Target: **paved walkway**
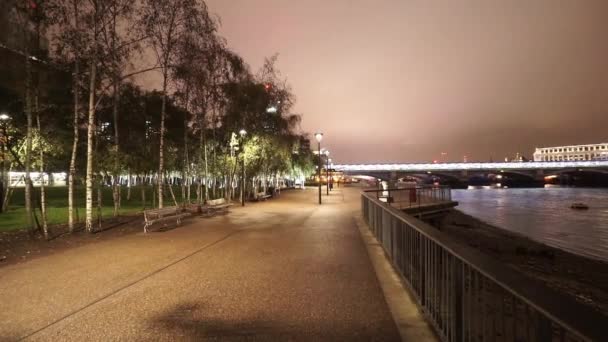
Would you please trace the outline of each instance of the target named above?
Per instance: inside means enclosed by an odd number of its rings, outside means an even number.
[[[317,205],[315,189],[286,191],[277,199],[236,208],[228,215],[187,220],[183,226],[169,231],[134,235],[84,246],[24,263],[0,268],[0,340],[59,340],[80,341],[103,340],[337,340],[399,340],[400,336],[384,297],[353,216],[359,209],[358,189],[335,189],[322,206]]]

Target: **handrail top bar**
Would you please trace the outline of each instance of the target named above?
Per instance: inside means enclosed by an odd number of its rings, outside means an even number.
[[[576,301],[570,297],[562,295],[540,281],[519,272],[504,272],[505,268],[512,269],[487,255],[463,245],[431,226],[388,205],[366,192],[361,192],[363,196],[384,210],[388,211],[393,216],[435,243],[439,245],[460,260],[493,281],[507,291],[521,300],[560,324],[584,338],[594,341],[602,341],[605,337],[605,329],[608,325],[608,317]]]
[[[362,192],[367,192],[372,193],[376,192],[393,191],[403,191],[415,189],[417,190],[422,189],[451,189],[450,186],[444,185],[432,186],[434,185],[430,185],[428,186],[419,186],[404,188],[397,188],[377,189],[370,189],[362,190]]]

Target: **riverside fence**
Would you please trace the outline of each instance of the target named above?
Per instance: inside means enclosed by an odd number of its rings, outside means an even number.
[[[376,190],[363,192],[361,197],[363,217],[395,267],[415,296],[419,305],[442,341],[605,341],[608,335],[608,318],[592,309],[556,292],[542,283],[526,276],[470,248],[456,243],[439,230],[400,211],[398,207],[391,206]]]
[[[380,201],[387,203],[396,208],[401,209],[413,208],[420,207],[431,204],[444,203],[451,202],[451,191],[450,187],[444,186],[416,186],[418,187],[404,188],[394,188],[371,190],[367,190],[366,193],[371,194]]]

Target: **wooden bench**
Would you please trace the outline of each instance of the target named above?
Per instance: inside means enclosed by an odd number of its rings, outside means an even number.
[[[232,206],[232,203],[227,202],[224,198],[218,198],[220,199],[207,200],[205,205],[200,209],[202,209],[202,213],[210,214],[210,215],[214,214],[218,212],[227,211],[230,206]]]
[[[197,215],[202,213],[202,207],[200,204],[196,203],[188,203],[183,206],[184,211],[191,213],[189,214]]]
[[[177,225],[181,224],[181,220],[182,218],[190,215],[190,213],[182,212],[180,207],[173,206],[171,207],[159,208],[144,210],[144,221],[145,219],[144,228],[144,233],[148,233],[148,228],[155,223],[168,221],[175,220]]]
[[[255,199],[258,201],[262,201],[267,199],[271,197],[271,195],[269,195],[264,192],[258,192],[260,193],[256,193],[256,195]]]

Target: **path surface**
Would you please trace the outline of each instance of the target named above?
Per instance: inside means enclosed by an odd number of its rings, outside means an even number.
[[[315,189],[286,191],[279,198],[236,208],[229,214],[205,219],[192,219],[176,229],[148,234],[137,234],[80,247],[20,264],[0,268],[0,340],[59,340],[78,341],[101,340],[348,340],[399,340],[399,335],[353,217],[359,209],[358,189],[340,189],[334,191],[321,207],[317,203]]]

